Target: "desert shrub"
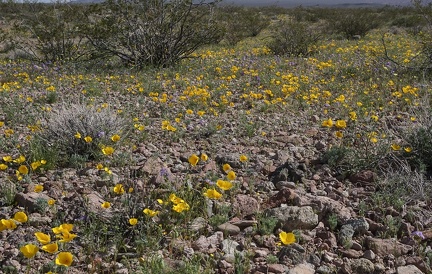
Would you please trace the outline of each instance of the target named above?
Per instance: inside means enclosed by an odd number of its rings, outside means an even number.
[[[414,0],[413,3],[415,11],[421,16],[423,20],[427,24],[419,32],[417,36],[421,39],[421,50],[412,59],[412,61],[415,61],[413,65],[408,66],[410,70],[412,70],[427,74],[429,76],[432,69],[432,3],[423,4],[421,0]],[[407,66],[401,65],[399,67],[405,67]]]
[[[431,106],[429,98],[423,98],[422,104],[413,112],[413,116],[416,117],[416,125],[405,125],[398,128],[397,129],[394,134],[400,138],[411,147],[412,151],[409,153],[405,153],[402,155],[404,159],[407,159],[410,164],[411,168],[420,172],[425,173],[428,177],[432,177],[432,115]]]
[[[378,14],[374,10],[358,8],[359,9],[354,9],[334,10],[330,13],[328,15],[327,21],[329,22],[329,26],[333,33],[337,34],[341,34],[347,39],[352,39],[358,36],[363,37],[368,32],[373,29],[379,26]]]
[[[87,25],[86,34],[93,46],[102,54],[107,57],[112,56],[118,57],[124,64],[131,65],[139,68],[147,66],[164,67],[173,65],[183,59],[191,57],[192,53],[201,46],[219,41],[221,34],[221,29],[216,23],[213,18],[215,3],[207,4],[203,1],[180,0],[176,1],[154,0],[149,1],[139,0],[121,0],[117,1],[107,1],[93,6],[91,10],[87,15],[91,22]]]
[[[12,41],[16,50],[20,52],[20,56],[36,61],[48,63],[71,61],[75,62],[87,58],[89,53],[88,46],[86,49],[86,43],[78,28],[78,23],[83,21],[82,13],[78,11],[80,6],[63,4],[52,4],[50,5],[45,5],[44,8],[39,7],[33,12],[30,11],[23,14],[22,18],[14,22],[13,33],[14,35]]]
[[[223,37],[223,41],[229,45],[234,45],[245,38],[249,37],[253,37],[257,35],[270,24],[269,18],[261,13],[259,9],[253,8],[249,8],[234,6],[226,6],[222,8],[218,14],[218,21],[224,26],[225,32]]]
[[[68,165],[79,159],[85,161],[99,158],[103,155],[102,150],[105,146],[110,146],[114,147],[119,145],[110,138],[117,134],[124,140],[128,134],[127,123],[120,117],[108,109],[98,109],[83,105],[74,104],[63,106],[58,110],[51,113],[45,120],[43,124],[43,130],[37,133],[32,144],[32,152],[40,154],[32,157],[36,159],[43,159],[48,156],[50,159],[54,159],[61,165]],[[85,139],[89,137],[92,139]]]
[[[313,47],[317,42],[319,38],[319,34],[317,32],[313,27],[306,23],[289,20],[281,20],[272,27],[273,31],[271,35],[271,41],[268,46],[274,54],[278,55],[301,56],[306,56],[310,55],[313,51]]]

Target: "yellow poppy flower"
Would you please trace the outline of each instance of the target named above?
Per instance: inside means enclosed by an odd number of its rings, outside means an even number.
[[[38,252],[39,248],[35,245],[31,244],[28,244],[21,247],[20,250],[26,258],[30,259],[30,258],[34,257],[37,252]]]
[[[56,241],[55,243],[47,244],[42,246],[41,249],[49,253],[53,254],[57,252],[58,250],[58,245]]]
[[[20,211],[20,212],[15,213],[14,218],[14,220],[20,222],[20,223],[24,223],[27,222],[28,218],[26,214],[24,212]]]
[[[223,190],[225,190],[225,191],[230,189],[234,186],[233,185],[231,182],[222,180],[217,180],[216,185]]]
[[[60,265],[68,267],[72,264],[73,260],[73,255],[69,252],[60,252],[57,256],[55,260],[55,263],[58,265]]]
[[[51,238],[50,235],[40,232],[37,232],[33,235],[35,235],[38,241],[42,244],[47,244],[51,242]]]
[[[210,199],[220,199],[222,196],[223,195],[216,190],[214,189],[208,189],[203,195]]]
[[[292,233],[287,233],[283,231],[279,233],[279,237],[281,241],[284,245],[288,245],[294,243],[295,243],[296,239],[295,240],[295,235]]]
[[[199,158],[196,154],[192,154],[189,158],[188,161],[192,166],[196,166],[199,160]]]
[[[129,224],[133,226],[134,226],[138,223],[138,219],[136,218],[130,218],[129,220]]]
[[[233,172],[232,170],[228,172],[227,176],[228,180],[232,180],[231,181],[236,179],[236,175],[234,171]]]

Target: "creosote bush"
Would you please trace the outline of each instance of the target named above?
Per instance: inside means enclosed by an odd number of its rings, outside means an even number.
[[[158,0],[145,1],[141,0],[120,0],[118,1],[107,1],[101,4],[93,5],[88,14],[90,20],[86,30],[87,37],[96,50],[100,52],[104,57],[117,57],[125,64],[140,68],[145,66],[164,67],[173,65],[185,58],[190,58],[193,52],[201,46],[220,41],[222,33],[220,27],[213,18],[213,14],[217,1],[212,2],[183,0],[172,1]]]
[[[346,10],[334,10],[332,14],[327,18],[330,27],[334,33],[342,34],[346,39],[352,39],[359,36],[362,37],[366,35],[369,31],[378,27],[379,25],[379,20],[376,11],[369,9],[350,9]]]
[[[122,141],[128,135],[127,124],[123,119],[108,109],[98,109],[88,106],[76,104],[70,105],[64,105],[57,111],[51,113],[47,118],[43,126],[43,130],[35,136],[34,142],[40,147],[37,151],[43,155],[51,154],[51,159],[56,157],[60,165],[67,165],[79,158],[86,160],[97,159],[103,155],[102,150],[105,146],[113,147],[119,145],[110,138],[115,135],[119,135]]]
[[[88,42],[80,32],[78,25],[83,22],[84,18],[79,6],[72,6],[58,3],[49,5],[38,7],[23,13],[20,19],[15,21],[12,32],[12,37],[11,42],[17,54],[26,59],[46,63],[72,62],[76,62],[89,59],[92,51],[89,47]]]
[[[313,47],[318,41],[319,37],[318,33],[311,27],[307,23],[290,20],[281,20],[272,27],[273,31],[271,35],[271,41],[268,46],[272,50],[274,54],[278,55],[299,56],[306,56],[310,55],[313,51]]]
[[[234,45],[244,39],[248,37],[254,37],[258,35],[261,31],[267,27],[270,23],[269,17],[259,12],[259,10],[255,8],[249,8],[234,6],[226,6],[221,8],[218,15],[218,19],[219,23],[223,25],[225,29],[225,34],[224,34],[222,42],[230,45]]]

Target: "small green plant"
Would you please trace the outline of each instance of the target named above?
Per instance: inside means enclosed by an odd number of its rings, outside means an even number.
[[[262,235],[268,235],[273,234],[278,222],[276,218],[272,216],[266,216],[263,214],[259,214],[257,219],[258,219],[257,227],[257,231]]]
[[[0,185],[0,200],[3,205],[9,206],[14,204],[15,200],[15,196],[18,191],[16,185],[12,182],[9,181],[8,183],[7,181],[1,184]]]
[[[248,257],[248,256],[243,253],[239,252],[235,252],[235,256],[234,267],[235,274],[244,274],[249,273],[250,269],[250,261]]]
[[[333,146],[328,150],[323,153],[321,157],[321,161],[328,164],[330,168],[336,170],[340,173],[342,173],[348,170],[351,170],[353,166],[351,162],[353,158],[349,156],[352,155],[352,149],[345,146]]]
[[[327,221],[329,226],[332,231],[336,231],[335,230],[338,224],[338,218],[336,214],[333,213],[329,215]]]
[[[279,258],[276,256],[272,254],[271,254],[267,256],[266,260],[267,264],[274,264],[279,262]]]

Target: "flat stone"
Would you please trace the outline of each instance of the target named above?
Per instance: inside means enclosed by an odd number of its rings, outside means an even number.
[[[315,272],[314,266],[310,264],[303,263],[297,265],[293,268],[288,271],[288,274],[314,274]]]
[[[344,250],[346,249],[340,249],[339,251],[343,257],[352,258],[350,259],[355,259],[359,258],[363,256],[363,252],[352,249]]]
[[[295,206],[288,206],[284,207],[279,207],[268,210],[269,216],[274,216],[278,221],[281,225],[283,230],[288,231],[299,229],[311,229],[315,228],[318,224],[318,215],[314,213],[312,207],[308,206],[301,207]]]
[[[413,265],[406,265],[408,266],[403,266],[397,267],[397,274],[422,274],[424,273],[415,266]]]
[[[287,267],[285,265],[281,264],[268,264],[268,272],[279,273],[285,273],[287,269]]]
[[[35,192],[30,192],[28,193],[17,193],[15,197],[15,201],[17,202],[18,206],[25,208],[29,213],[36,212],[39,210],[38,201],[41,200],[45,200],[45,204],[51,198],[45,194],[41,192],[37,193]]]
[[[228,222],[227,222],[223,224],[222,224],[217,227],[218,230],[221,231],[226,234],[231,235],[236,235],[241,232],[239,227]]]
[[[369,237],[367,238],[366,239],[366,244],[369,248],[371,250],[376,254],[381,257],[384,257],[390,254],[395,256],[397,257],[406,254],[413,249],[411,248],[413,247],[401,243],[396,240],[392,239],[382,239]]]

